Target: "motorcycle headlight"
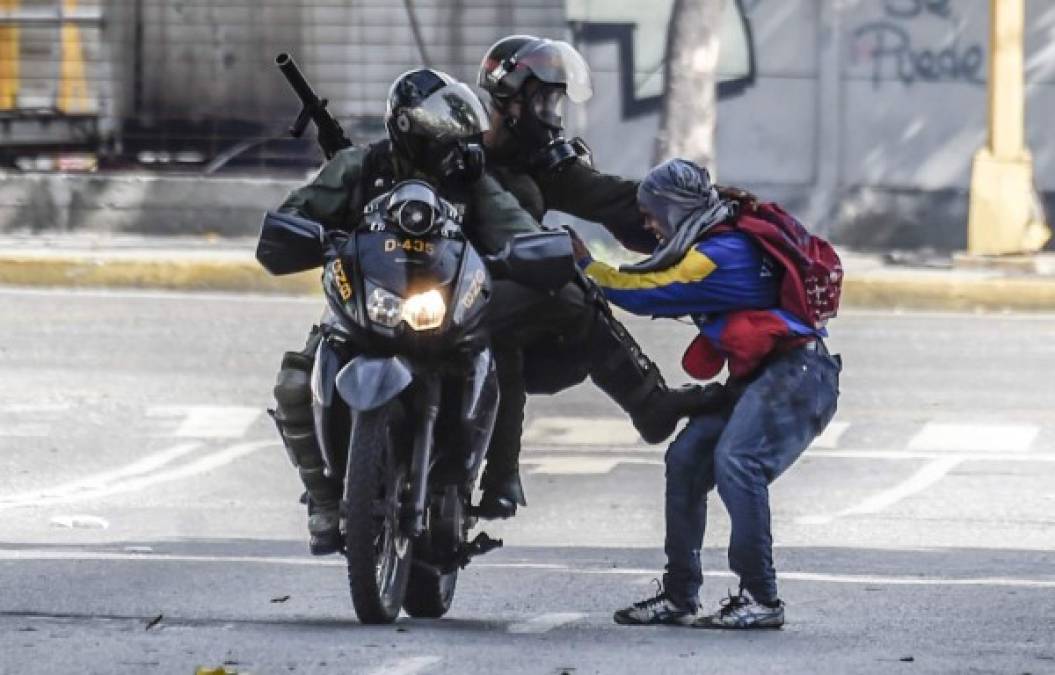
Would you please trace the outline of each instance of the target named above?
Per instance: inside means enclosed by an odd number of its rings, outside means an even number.
[[[442,325],[446,311],[446,305],[440,292],[434,289],[423,293],[416,294],[405,300],[394,294],[377,287],[370,295],[366,304],[367,314],[371,321],[389,328],[395,328],[401,321],[405,321],[413,330],[420,331],[437,328]]]
[[[403,318],[404,300],[398,296],[380,288],[376,288],[370,295],[366,304],[367,314],[370,320],[388,328],[395,328]]]
[[[443,297],[438,290],[432,290],[411,296],[403,303],[402,312],[402,317],[412,329],[420,331],[438,328],[442,324],[446,311],[446,307]]]

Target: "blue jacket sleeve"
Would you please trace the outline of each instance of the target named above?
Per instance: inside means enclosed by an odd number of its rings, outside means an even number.
[[[591,260],[582,261],[585,271],[600,286],[611,303],[631,313],[656,316],[677,316],[729,311],[740,309],[765,309],[776,305],[778,292],[777,281],[769,263],[755,244],[739,233],[711,237],[692,248],[675,266],[662,271],[645,273],[621,272],[606,264]]]

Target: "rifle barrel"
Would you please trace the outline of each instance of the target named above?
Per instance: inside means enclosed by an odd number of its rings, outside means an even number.
[[[276,64],[286,78],[297,95],[305,105],[313,105],[318,103],[319,99],[304,77],[293,58],[288,53],[281,53],[276,58]]]

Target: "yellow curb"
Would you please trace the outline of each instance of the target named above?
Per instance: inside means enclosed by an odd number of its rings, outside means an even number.
[[[1005,310],[1026,311],[1055,311],[1055,278],[974,278],[906,275],[902,276],[875,276],[845,277],[843,291],[843,306],[854,308],[895,309],[936,309],[956,311],[1001,311]]]
[[[0,259],[0,284],[30,286],[137,288],[180,290],[202,290],[299,294],[310,294],[319,292],[319,271],[313,271],[282,277],[271,276],[254,261],[206,260],[95,259],[86,256],[72,257],[50,256],[46,257],[8,256]]]
[[[252,260],[163,259],[78,256],[31,256],[8,255],[0,258],[0,284],[28,286],[94,287],[224,291],[315,295],[320,292],[318,270],[283,277],[273,277]],[[977,310],[1055,311],[1055,277],[971,277],[935,274],[892,274],[888,275],[851,275],[844,280],[843,306],[847,308]]]

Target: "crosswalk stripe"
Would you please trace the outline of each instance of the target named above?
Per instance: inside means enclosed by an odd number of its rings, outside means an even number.
[[[220,406],[193,405],[189,406],[158,406],[148,409],[146,416],[156,418],[183,418],[179,425],[171,435],[180,438],[201,438],[234,439],[243,437],[262,412],[259,408],[236,406]]]
[[[526,427],[523,436],[523,443],[542,445],[636,445],[642,443],[638,434],[628,419],[612,417],[593,417],[547,416],[533,419]]]
[[[507,632],[513,634],[539,634],[547,632],[553,629],[585,618],[586,614],[577,612],[560,612],[543,614],[524,621],[511,624],[507,627]]]
[[[373,670],[369,671],[370,675],[415,675],[424,671],[424,670],[441,662],[442,658],[438,656],[415,656],[402,658],[384,663],[379,667]]]
[[[610,473],[617,465],[625,464],[662,465],[663,461],[652,459],[646,459],[627,457],[604,457],[577,455],[544,457],[534,458],[528,457],[521,461],[526,465],[535,467],[531,470],[531,475],[601,475]]]
[[[926,424],[910,441],[907,447],[909,451],[932,450],[958,452],[984,451],[997,452],[1028,452],[1039,432],[1039,427],[1028,425],[974,424],[940,423],[932,422]]]

